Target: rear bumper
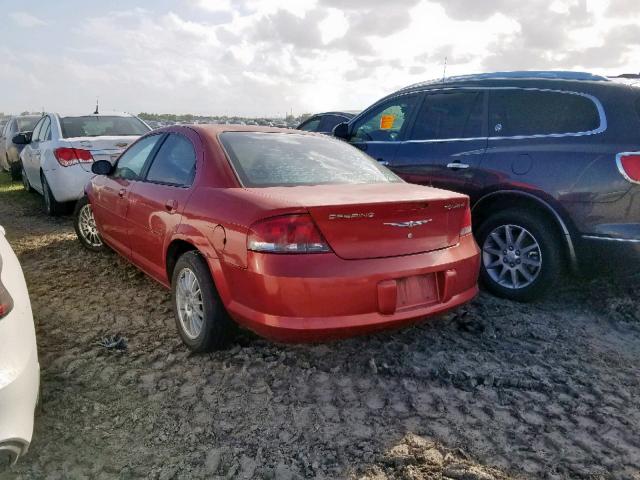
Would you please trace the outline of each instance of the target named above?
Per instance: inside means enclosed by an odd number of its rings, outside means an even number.
[[[84,196],[84,190],[86,185],[94,175],[91,171],[84,170],[81,165],[73,165],[68,167],[60,167],[53,169],[45,170],[45,175],[55,199],[59,202],[77,201]]]
[[[34,411],[38,399],[39,387],[39,366],[35,344],[33,350],[29,356],[29,360],[15,376],[10,383],[0,388],[0,458],[4,457],[12,462],[27,452],[32,437],[34,421]]]
[[[580,247],[578,257],[580,267],[586,270],[595,270],[618,274],[631,273],[637,273],[640,266],[640,238],[630,238],[608,237],[592,235],[582,235],[580,243]]]
[[[446,311],[469,301],[477,294],[477,279],[479,268],[479,250],[472,236],[465,236],[457,246],[428,253],[378,259],[344,260],[333,254],[299,255],[275,255],[250,253],[248,269],[225,266],[222,267],[226,288],[219,289],[227,310],[238,323],[265,337],[278,341],[291,342],[310,342],[327,340],[367,333],[383,329],[399,327]],[[399,285],[408,277],[433,278],[435,294],[405,306],[399,306]]]

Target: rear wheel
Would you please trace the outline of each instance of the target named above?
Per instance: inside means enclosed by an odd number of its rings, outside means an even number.
[[[518,301],[529,301],[540,297],[552,287],[562,273],[562,244],[552,225],[540,216],[523,209],[509,209],[491,216],[480,225],[476,237],[481,250],[482,259],[480,277],[486,288],[496,295]]]
[[[18,163],[9,163],[7,158],[7,163],[8,163],[11,175],[12,181],[20,181],[22,177],[22,168],[20,164]]]
[[[235,330],[235,325],[224,308],[217,292],[207,264],[199,252],[189,251],[181,256],[176,263],[172,277],[172,299],[177,328],[184,343],[194,352],[202,352],[220,349],[226,346],[233,337]]]
[[[46,213],[51,216],[56,216],[61,215],[64,211],[64,204],[56,201],[54,197],[45,175],[41,172],[41,179],[43,192],[44,208]]]
[[[33,188],[32,188],[25,172],[24,167],[22,167],[21,174],[22,178],[22,182],[24,189],[28,192],[33,192]]]
[[[84,197],[77,202],[74,213],[74,228],[81,244],[89,250],[97,252],[105,250],[106,248],[97,229],[91,205],[86,197]]]

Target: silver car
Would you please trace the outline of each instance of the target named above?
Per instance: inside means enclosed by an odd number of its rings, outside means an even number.
[[[13,143],[13,137],[20,132],[32,132],[36,124],[41,117],[38,115],[24,115],[22,116],[15,116],[11,117],[1,130],[0,137],[0,167],[4,170],[10,172],[13,180],[20,180],[21,176],[21,172],[20,153],[25,145],[17,145]]]

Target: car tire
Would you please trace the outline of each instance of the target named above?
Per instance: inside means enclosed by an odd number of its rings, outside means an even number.
[[[234,336],[236,329],[235,324],[226,311],[218,294],[207,263],[200,253],[196,251],[189,251],[181,256],[176,263],[171,280],[172,301],[177,328],[182,339],[189,349],[195,352],[204,352],[221,349],[227,346]]]
[[[29,193],[33,192],[34,191],[31,185],[25,171],[23,166],[21,170],[22,183],[25,190]]]
[[[541,216],[527,210],[515,208],[499,212],[488,217],[479,227],[476,234],[476,239],[481,250],[481,261],[480,280],[484,287],[495,295],[517,301],[525,302],[540,298],[551,288],[563,273],[562,242],[553,225]]]
[[[41,178],[43,194],[44,208],[46,214],[50,216],[58,216],[64,213],[64,204],[56,201],[44,173],[41,173]]]
[[[17,182],[21,180],[22,176],[22,168],[19,164],[15,163],[8,163],[11,176],[12,181]],[[7,161],[8,162],[8,158]]]
[[[97,229],[91,206],[87,197],[85,196],[77,202],[74,210],[73,219],[74,229],[81,244],[87,249],[94,252],[106,251],[106,247]]]

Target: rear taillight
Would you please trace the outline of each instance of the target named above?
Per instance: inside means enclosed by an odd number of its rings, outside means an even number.
[[[2,283],[0,278],[0,319],[6,316],[12,310],[13,306],[13,300],[8,292]],[[0,258],[0,274],[2,271],[2,262]]]
[[[620,173],[629,181],[635,183],[640,183],[640,152],[632,152],[630,153],[622,153],[617,156],[617,163]]]
[[[460,236],[468,235],[472,233],[472,220],[471,211],[469,205],[467,205],[464,212],[462,226],[461,224]]]
[[[72,165],[80,163],[90,163],[94,160],[92,155],[90,151],[88,150],[64,147],[54,149],[54,154],[59,164],[64,167],[72,166]]]
[[[247,242],[247,248],[253,251],[275,253],[316,253],[329,252],[330,248],[309,215],[286,215],[259,221],[251,226]]]

